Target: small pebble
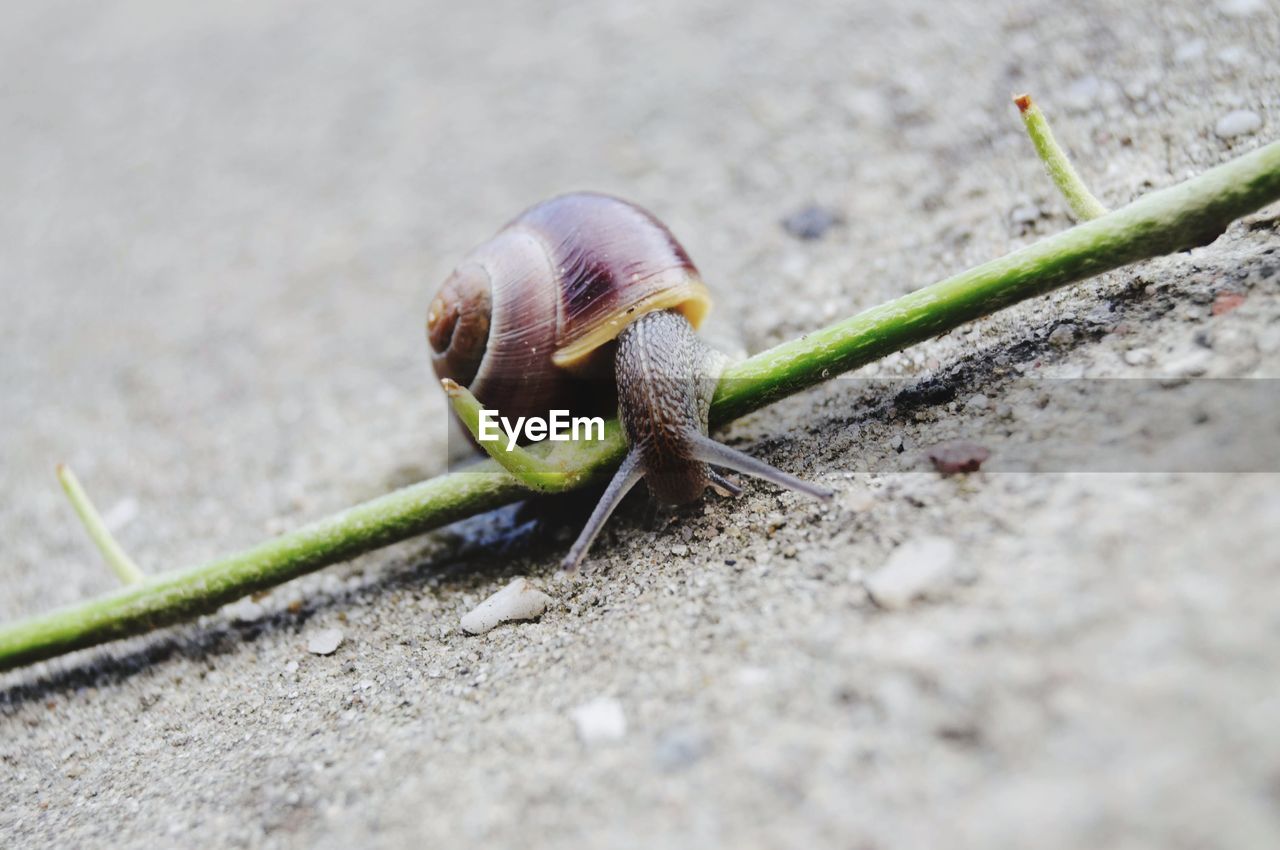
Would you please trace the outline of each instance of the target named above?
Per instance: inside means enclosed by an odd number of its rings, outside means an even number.
[[[483,601],[461,619],[461,628],[472,636],[484,633],[503,623],[535,619],[543,614],[552,600],[525,578],[518,578]]]
[[[1222,13],[1232,17],[1245,17],[1264,10],[1267,4],[1267,0],[1219,0],[1217,5]]]
[[[1237,45],[1233,45],[1222,49],[1216,54],[1216,58],[1221,62],[1232,67],[1238,67],[1244,64],[1248,58],[1248,51],[1242,47]]]
[[[1072,325],[1068,324],[1061,324],[1054,328],[1048,338],[1048,342],[1052,345],[1060,347],[1064,347],[1069,345],[1075,340],[1075,331]]]
[[[788,233],[799,239],[808,241],[820,239],[830,230],[843,222],[843,218],[839,213],[819,205],[813,204],[802,208],[782,219],[781,224]]]
[[[1211,312],[1212,316],[1219,316],[1231,312],[1244,303],[1246,296],[1241,293],[1226,291],[1218,294],[1215,298],[1212,305]]]
[[[1141,366],[1150,364],[1153,359],[1153,355],[1150,349],[1142,347],[1127,350],[1123,356],[1124,361],[1131,366]]]
[[[972,396],[966,401],[965,406],[966,410],[975,412],[980,411],[985,411],[989,406],[989,399],[983,394],[979,393]]]
[[[1262,127],[1262,119],[1257,113],[1246,109],[1231,111],[1218,120],[1215,126],[1215,134],[1222,139],[1230,139],[1240,136],[1253,134]]]
[[[1031,205],[1021,205],[1014,208],[1010,214],[1010,219],[1013,224],[1022,225],[1030,225],[1035,223],[1041,216],[1041,212],[1038,207]]]
[[[1182,379],[1202,376],[1207,371],[1213,357],[1208,351],[1198,350],[1169,363],[1166,368],[1170,377],[1176,379]]]
[[[267,612],[263,606],[250,598],[246,598],[226,606],[225,611],[234,621],[245,623],[254,622],[263,618]]]
[[[1198,38],[1184,43],[1177,48],[1174,54],[1174,61],[1181,63],[1191,61],[1200,57],[1206,52],[1207,43],[1204,39]]]
[[[1086,314],[1085,319],[1089,324],[1096,325],[1108,325],[1112,324],[1115,318],[1114,311],[1112,305],[1108,303],[1104,303],[1095,306]]]
[[[960,473],[976,472],[990,456],[990,451],[982,445],[968,441],[953,441],[936,445],[928,450],[927,456],[936,470],[944,475]]]
[[[864,586],[876,604],[883,608],[894,609],[905,607],[915,600],[932,593],[951,578],[956,546],[947,538],[928,536],[909,541],[899,546],[882,567],[864,581]]]
[[[118,502],[102,515],[103,522],[111,531],[119,531],[135,519],[139,513],[139,503],[134,499],[130,497]]]
[[[1145,97],[1149,90],[1149,85],[1146,81],[1140,80],[1131,80],[1124,83],[1123,90],[1125,96],[1135,101],[1140,101]]]
[[[332,655],[337,650],[344,640],[343,632],[338,629],[325,629],[312,634],[307,643],[307,651],[313,654],[324,656]]]
[[[573,710],[571,714],[579,739],[585,744],[590,746],[615,742],[620,740],[626,735],[626,719],[620,702],[613,698],[601,697],[579,706]]]

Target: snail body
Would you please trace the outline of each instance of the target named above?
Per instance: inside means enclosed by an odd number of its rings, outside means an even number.
[[[707,434],[711,399],[728,357],[706,345],[695,332],[711,306],[710,294],[684,249],[655,217],[636,206],[608,196],[583,193],[556,197],[529,209],[468,255],[447,279],[429,308],[427,326],[437,376],[467,387],[481,403],[520,415],[540,414],[558,406],[584,407],[615,399],[629,451],[562,565],[575,570],[612,511],[642,477],[661,504],[684,504],[700,498],[708,486],[727,496],[742,492],[713,467],[734,469],[822,499],[831,493],[711,439]]]

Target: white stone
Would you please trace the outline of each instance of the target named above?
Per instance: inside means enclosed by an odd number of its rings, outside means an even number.
[[[1047,341],[1052,345],[1061,347],[1070,345],[1075,340],[1075,333],[1074,328],[1070,325],[1064,324],[1056,327],[1050,334]]]
[[[1037,206],[1030,204],[1023,204],[1014,208],[1010,213],[1010,219],[1013,224],[1026,225],[1034,224],[1041,217],[1041,211]]]
[[[552,599],[524,578],[518,578],[483,601],[461,619],[461,628],[472,636],[484,633],[503,623],[515,621],[529,620],[542,616]]]
[[[1204,39],[1198,38],[1183,43],[1175,50],[1174,57],[1176,62],[1187,62],[1199,58],[1206,52],[1207,43]]]
[[[110,530],[118,532],[135,519],[139,513],[139,503],[131,497],[120,501],[103,514],[103,522]]]
[[[1238,45],[1232,45],[1222,49],[1216,54],[1216,58],[1221,62],[1232,67],[1240,67],[1248,58],[1248,51],[1244,48]]]
[[[1245,17],[1263,11],[1267,5],[1266,0],[1219,0],[1217,5],[1223,14],[1233,17]]]
[[[1153,359],[1152,350],[1142,347],[1127,350],[1124,354],[1124,361],[1131,366],[1142,366],[1151,363]]]
[[[865,587],[878,606],[891,609],[901,608],[936,589],[950,578],[955,557],[955,545],[947,538],[928,536],[908,541],[897,548],[882,567],[864,581]]]
[[[1223,139],[1229,139],[1239,136],[1253,134],[1262,127],[1262,119],[1257,113],[1246,109],[1231,111],[1219,119],[1215,126],[1215,134]]]
[[[1195,350],[1167,364],[1165,368],[1171,378],[1182,379],[1202,376],[1207,372],[1212,360],[1212,354],[1205,350]]]
[[[252,599],[246,598],[225,606],[224,611],[232,620],[248,623],[259,620],[267,613],[262,605]]]
[[[311,635],[307,644],[307,651],[313,654],[326,656],[334,653],[342,643],[344,639],[343,631],[337,629],[324,629]]]
[[[763,686],[768,683],[771,677],[769,672],[766,668],[755,666],[745,666],[737,670],[734,677],[739,685],[745,688],[758,688]]]
[[[620,702],[614,698],[600,697],[575,708],[571,714],[579,738],[584,744],[591,745],[610,743],[621,740],[626,735],[626,718]]]

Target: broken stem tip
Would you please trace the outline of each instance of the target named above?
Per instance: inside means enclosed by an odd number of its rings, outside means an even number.
[[[68,498],[95,545],[124,584],[134,584],[144,580],[144,573],[122,548],[110,532],[101,516],[85,492],[77,478],[65,464],[57,464],[56,474]]]

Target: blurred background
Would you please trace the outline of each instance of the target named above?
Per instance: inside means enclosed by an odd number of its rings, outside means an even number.
[[[994,421],[1001,399],[983,384],[982,363],[1043,361],[1054,377],[1158,377],[1204,348],[1211,377],[1276,377],[1279,320],[1275,212],[1238,226],[1214,246],[1110,275],[888,359],[861,374],[916,380],[962,368],[955,401],[886,422],[859,420],[857,392],[827,387],[754,415],[731,431],[734,442],[791,469],[809,460],[842,497],[827,515],[764,489],[657,528],[627,513],[586,583],[551,592],[560,602],[541,622],[464,639],[456,617],[518,573],[549,582],[560,549],[520,542],[486,545],[487,524],[405,545],[289,585],[248,616],[231,614],[0,679],[0,826],[8,846],[400,846],[456,838],[533,846],[1277,846],[1280,743],[1275,736],[1280,489],[1273,475],[994,476],[965,482],[915,474],[844,475],[866,457],[896,458],[943,439],[1035,425]],[[0,15],[0,621],[50,609],[112,588],[58,490],[52,467],[67,460],[145,570],[197,563],[444,469],[446,409],[427,362],[422,320],[431,294],[461,255],[531,203],[576,188],[614,193],[650,208],[676,232],[717,294],[717,312],[757,351],[1068,227],[1067,212],[1032,155],[1009,95],[1031,90],[1101,200],[1116,206],[1275,139],[1280,121],[1280,14],[1273,2],[651,2],[6,2]],[[932,603],[889,614],[869,602],[861,578],[920,532],[955,542],[957,579]],[[621,701],[629,723],[625,740],[600,750],[579,742],[568,712],[601,694]],[[781,222],[816,206],[832,219],[820,239],[800,240]],[[307,630],[337,624],[348,637],[335,657],[304,652]],[[1224,289],[1249,295],[1229,317],[1210,307]]]

